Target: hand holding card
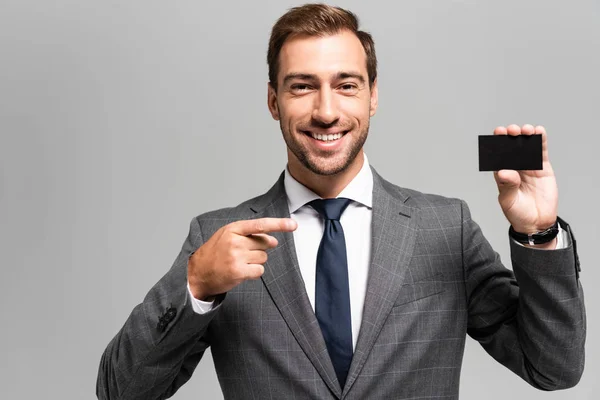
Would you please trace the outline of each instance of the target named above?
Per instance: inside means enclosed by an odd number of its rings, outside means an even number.
[[[524,151],[517,158],[511,161],[510,151],[508,157],[497,156],[497,159],[490,155],[489,159],[494,161],[494,175],[499,191],[498,199],[503,212],[515,231],[523,233],[530,233],[542,231],[553,225],[557,219],[558,191],[555,176],[549,161],[547,146],[547,135],[544,126],[534,126],[527,124],[520,127],[514,124],[507,127],[499,126],[494,131],[494,136],[510,136],[514,139],[519,136],[539,135],[539,139],[520,138],[521,143],[535,143],[535,140],[541,140],[541,169],[534,168],[528,169],[513,169],[523,165],[528,168],[532,167],[539,162],[535,150],[530,153]],[[509,139],[501,138],[500,141],[509,142]],[[499,166],[506,169],[495,170]],[[519,164],[522,160],[526,164]],[[512,164],[513,168],[506,167]],[[509,161],[508,165],[503,161]]]

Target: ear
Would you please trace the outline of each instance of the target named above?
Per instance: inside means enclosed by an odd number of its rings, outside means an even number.
[[[268,92],[267,101],[269,110],[274,120],[278,121],[280,119],[278,106],[277,99],[277,93],[269,81],[267,84],[268,88]]]
[[[376,77],[371,88],[370,103],[370,115],[371,117],[375,115],[378,105],[378,92],[377,79]]]

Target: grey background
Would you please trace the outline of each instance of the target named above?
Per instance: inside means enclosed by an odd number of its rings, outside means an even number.
[[[269,188],[286,164],[285,146],[277,123],[271,119],[266,106],[266,48],[271,26],[288,7],[299,2],[101,1],[0,1],[0,156],[2,185],[0,195],[0,260],[1,264],[0,397],[6,399],[94,399],[96,373],[102,350],[152,285],[166,272],[179,252],[192,217],[212,209],[234,205]],[[462,399],[594,399],[600,394],[599,303],[597,263],[599,172],[596,156],[600,97],[600,18],[598,1],[369,1],[337,2],[359,14],[363,27],[374,35],[379,61],[380,108],[374,118],[366,150],[371,162],[384,177],[402,186],[466,199],[485,234],[508,264],[507,224],[496,201],[497,190],[491,173],[477,172],[477,134],[491,134],[496,125],[533,123],[547,126],[550,156],[558,178],[561,216],[571,223],[578,238],[588,313],[587,367],[579,386],[566,392],[537,392],[490,358],[474,341],[468,340],[461,383]],[[205,355],[190,382],[174,397],[178,399],[222,398],[209,353]],[[399,147],[413,149],[398,158]]]

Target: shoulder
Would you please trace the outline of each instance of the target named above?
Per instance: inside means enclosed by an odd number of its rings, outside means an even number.
[[[422,212],[429,212],[440,211],[446,209],[450,210],[459,209],[466,203],[461,198],[449,197],[438,194],[428,193],[409,188],[403,187],[395,184],[385,179],[372,167],[373,175],[374,189],[382,188],[383,190],[402,202],[407,206]]]
[[[409,207],[418,212],[422,225],[428,226],[433,225],[438,227],[440,226],[460,224],[463,219],[470,218],[468,207],[465,201],[461,198],[451,197],[433,193],[428,193],[396,185],[385,180],[385,189],[389,192],[404,200],[404,204]]]
[[[385,190],[405,201],[405,205],[422,210],[445,208],[461,207],[465,203],[465,201],[459,198],[445,196],[438,194],[424,192],[396,185],[386,180],[381,179],[381,183]]]
[[[453,197],[449,197],[438,194],[422,192],[416,190],[403,188],[402,190],[409,193],[410,197],[409,202],[420,209],[424,210],[431,209],[443,208],[460,206],[465,201],[461,199]]]

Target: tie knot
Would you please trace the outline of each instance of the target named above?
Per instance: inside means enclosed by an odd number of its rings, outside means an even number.
[[[317,199],[312,201],[307,204],[311,206],[325,219],[330,220],[339,220],[342,214],[346,207],[350,204],[351,200],[346,198],[337,198],[333,199]]]

